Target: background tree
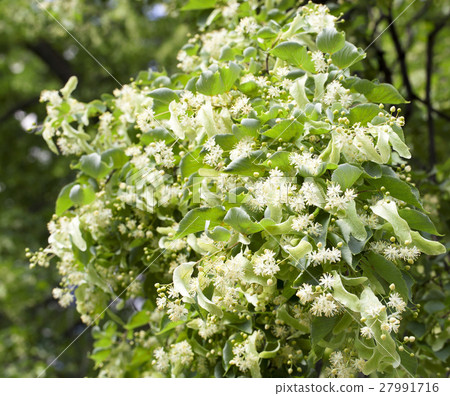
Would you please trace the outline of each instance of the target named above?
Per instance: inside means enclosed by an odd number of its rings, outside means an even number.
[[[207,11],[180,12],[181,2],[119,1],[113,3],[105,1],[45,1],[21,0],[13,3],[3,0],[0,4],[0,134],[3,143],[0,147],[0,276],[0,360],[5,376],[35,375],[84,328],[75,313],[61,310],[52,299],[49,291],[58,283],[54,272],[39,270],[29,271],[23,252],[25,246],[36,247],[44,244],[47,237],[45,226],[53,211],[53,203],[61,187],[73,178],[68,172],[67,159],[51,155],[39,136],[24,133],[34,121],[44,119],[44,108],[38,101],[41,90],[61,87],[71,75],[77,75],[80,80],[77,96],[82,100],[90,100],[117,87],[117,82],[86,53],[41,6],[47,9],[93,54],[120,83],[126,82],[140,70],[163,65],[173,72],[176,62],[174,54],[187,39],[186,35],[198,21],[204,24]],[[450,162],[446,157],[449,113],[448,87],[449,73],[449,50],[443,39],[448,33],[448,6],[445,1],[400,1],[374,0],[362,3],[355,1],[327,2],[335,15],[343,14],[345,30],[350,42],[369,45],[367,58],[358,72],[361,77],[393,83],[411,103],[402,108],[408,124],[407,142],[413,151],[413,177],[427,193],[424,204],[438,224],[439,231],[449,236]],[[431,366],[439,359],[448,362],[450,347],[447,343],[445,315],[448,310],[448,257],[423,261],[422,288],[416,289],[424,307],[419,324],[414,329],[416,336],[428,350]],[[87,333],[77,343],[77,349],[68,350],[61,360],[64,364],[56,365],[46,375],[86,375],[89,364],[85,357],[90,349]],[[393,24],[378,38],[379,34],[395,20]]]

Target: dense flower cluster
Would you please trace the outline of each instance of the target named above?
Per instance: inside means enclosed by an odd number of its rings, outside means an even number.
[[[399,104],[404,100],[394,87],[352,77],[348,68],[364,57],[363,51],[346,42],[344,34],[335,30],[336,19],[324,5],[307,5],[286,20],[282,9],[262,12],[251,2],[230,1],[216,13],[218,28],[192,37],[177,56],[182,73],[170,77],[162,73],[142,72],[135,81],[92,103],[80,103],[71,96],[77,82],[73,79],[60,91],[44,92],[41,99],[47,103],[48,114],[42,133],[52,151],[79,156],[77,180],[65,187],[58,198],[56,214],[49,225],[49,246],[31,257],[32,264],[45,265],[54,259],[62,277],[61,286],[52,292],[64,307],[75,302],[84,322],[95,326],[96,348],[92,356],[102,376],[148,375],[189,376],[256,376],[317,375],[315,362],[323,358],[325,375],[342,377],[400,370],[410,374],[403,361],[413,354],[398,338],[403,317],[418,314],[410,293],[412,279],[406,271],[421,254],[442,254],[442,246],[421,236],[422,223],[427,221],[404,159],[410,157],[402,132],[403,118],[395,106],[386,111],[382,103]]]

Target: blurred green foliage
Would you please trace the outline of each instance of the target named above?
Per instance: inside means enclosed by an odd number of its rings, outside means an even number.
[[[44,118],[44,106],[39,103],[39,95],[42,89],[59,89],[71,75],[77,75],[80,81],[77,92],[79,100],[91,100],[113,89],[147,67],[175,69],[175,53],[187,41],[187,32],[194,32],[197,19],[202,20],[204,12],[179,12],[182,1],[117,0],[113,1],[99,0],[46,1],[42,0],[0,0],[0,171],[0,375],[6,377],[36,376],[84,329],[74,309],[62,310],[52,298],[51,291],[58,283],[57,273],[40,268],[30,271],[23,252],[26,246],[33,248],[44,245],[47,235],[45,225],[54,210],[54,203],[59,190],[72,179],[66,158],[51,155],[40,136],[25,132],[33,122]],[[450,160],[447,155],[450,113],[450,50],[445,41],[450,29],[450,5],[445,0],[365,0],[325,1],[335,15],[343,14],[343,24],[349,40],[367,48],[368,56],[358,73],[363,77],[393,83],[411,103],[402,108],[407,119],[406,140],[413,152],[413,176],[425,197],[425,204],[448,245],[450,240]],[[448,342],[449,258],[441,257],[422,260],[413,270],[421,279],[415,291],[417,300],[424,306],[417,323],[408,330],[415,335],[426,364],[438,373],[441,367],[449,366],[450,346]],[[87,357],[91,347],[90,335],[87,331],[47,372],[46,376],[78,376],[95,375]]]

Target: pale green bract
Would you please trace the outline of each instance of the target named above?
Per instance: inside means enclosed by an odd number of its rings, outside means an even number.
[[[71,96],[77,82],[73,77],[60,92],[44,92],[48,112],[42,134],[53,151],[76,158],[77,179],[61,191],[50,227],[49,245],[31,258],[32,263],[54,260],[62,277],[61,286],[53,291],[63,307],[75,302],[83,322],[94,325],[95,348],[91,356],[101,376],[144,376],[253,377],[316,376],[348,377],[358,375],[415,376],[410,349],[398,335],[402,321],[410,321],[417,312],[408,269],[422,254],[445,254],[445,247],[418,232],[436,229],[423,211],[416,189],[406,180],[405,159],[410,157],[401,128],[404,122],[397,109],[383,106],[405,102],[393,86],[360,79],[350,73],[351,66],[364,58],[364,52],[345,40],[345,33],[336,31],[336,19],[325,6],[309,4],[286,18],[283,9],[256,9],[255,2],[231,2],[208,19],[206,31],[189,40],[178,55],[180,73],[170,76],[153,71],[141,72],[135,81],[89,103],[81,103]],[[190,1],[184,9],[213,8],[216,2]]]

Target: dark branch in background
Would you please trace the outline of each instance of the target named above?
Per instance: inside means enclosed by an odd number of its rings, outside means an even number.
[[[31,51],[41,59],[49,68],[52,73],[64,84],[66,83],[69,78],[75,74],[70,63],[61,56],[49,43],[44,40],[41,40],[35,43],[26,43],[25,47]],[[23,110],[38,103],[39,101],[39,95],[25,100],[24,101],[13,106],[3,114],[0,117],[0,124],[7,120],[19,110]]]
[[[427,53],[426,72],[426,94],[425,101],[427,108],[427,117],[429,145],[429,165],[430,169],[434,167],[436,160],[435,133],[432,102],[432,81],[433,65],[434,49],[435,39],[440,30],[444,27],[447,21],[445,16],[440,22],[436,24],[434,28],[428,36],[427,40],[426,55]]]
[[[69,78],[75,74],[70,63],[61,56],[48,42],[44,40],[40,40],[39,42],[33,43],[27,43],[26,47],[30,50],[42,60],[50,69],[61,81],[62,83],[66,83]]]
[[[392,13],[392,6],[391,6],[388,13],[385,17],[389,25],[389,31],[395,47],[400,67],[400,71],[402,76],[402,80],[406,90],[406,98],[409,102],[413,99],[414,95],[411,83],[409,77],[406,59],[406,54],[401,43],[394,21]],[[406,106],[405,113],[405,118],[409,119],[412,109],[412,102]]]
[[[39,102],[39,96],[37,96],[26,100],[20,103],[15,105],[8,110],[3,114],[0,117],[0,124],[6,121],[18,111],[23,110]]]

